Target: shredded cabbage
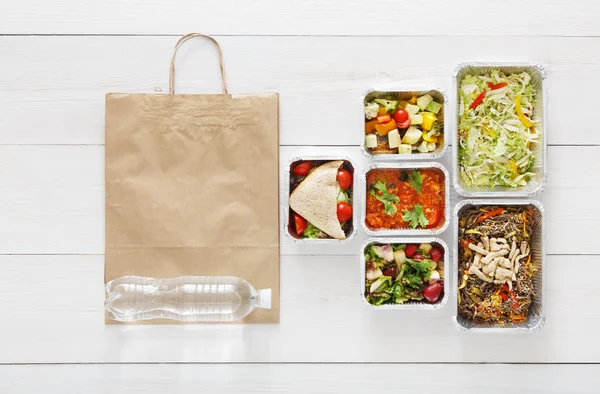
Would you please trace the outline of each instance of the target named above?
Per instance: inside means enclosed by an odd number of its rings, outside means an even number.
[[[459,116],[458,139],[459,173],[461,178],[466,184],[476,186],[499,186],[512,187],[525,186],[533,174],[531,169],[535,161],[535,156],[531,149],[531,145],[542,141],[540,122],[531,120],[536,99],[536,91],[530,83],[532,78],[525,72],[518,74],[505,75],[498,70],[492,70],[490,74],[478,76],[468,75],[462,80],[459,92]],[[532,123],[532,127],[526,127],[516,111],[516,96],[520,96],[522,114]],[[478,96],[485,91],[484,101],[473,109],[469,108]],[[492,90],[488,84],[508,83],[507,86]]]

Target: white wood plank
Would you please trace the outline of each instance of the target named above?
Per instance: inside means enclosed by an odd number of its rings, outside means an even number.
[[[281,144],[286,145],[358,145],[363,139],[361,95],[372,86],[406,88],[438,87],[450,93],[452,88],[452,73],[458,63],[468,61],[536,61],[547,67],[550,102],[548,107],[549,143],[556,145],[600,145],[600,134],[590,132],[590,115],[596,111],[596,90],[589,87],[599,85],[600,43],[599,38],[495,37],[405,37],[218,37],[223,47],[230,91],[236,93],[275,91],[281,93]],[[4,54],[0,69],[0,144],[102,144],[104,140],[104,94],[113,91],[152,93],[156,90],[167,91],[169,61],[177,37],[20,37],[0,36],[0,52]],[[177,92],[219,93],[220,85],[215,51],[206,40],[196,39],[182,48],[177,63]],[[478,2],[477,8],[493,7],[492,20],[499,20],[496,3]],[[568,115],[576,97],[577,115]],[[479,19],[470,14],[468,25]],[[458,21],[448,15],[447,20],[455,25]],[[600,3],[590,2],[589,7],[599,7]],[[539,20],[528,15],[534,25]],[[123,11],[110,16],[128,15]],[[522,3],[520,8],[527,8],[530,3]],[[144,20],[136,13],[136,20]]]
[[[167,362],[593,362],[600,363],[600,343],[596,340],[600,325],[600,310],[592,306],[598,295],[595,275],[585,275],[597,269],[597,256],[549,256],[547,263],[547,321],[542,331],[530,334],[492,335],[462,334],[453,327],[451,303],[436,311],[378,311],[367,307],[360,298],[359,262],[357,258],[346,256],[283,256],[281,264],[281,324],[275,325],[104,326],[103,321],[103,256],[0,256],[0,309],[3,315],[0,330],[0,363]]]
[[[498,4],[473,0],[461,0],[449,2],[441,0],[428,0],[417,3],[388,0],[350,1],[306,2],[263,0],[249,2],[230,0],[223,1],[215,0],[197,2],[190,0],[179,1],[176,5],[167,1],[144,1],[138,0],[123,2],[113,0],[98,2],[87,0],[79,2],[74,6],[69,2],[46,2],[42,0],[29,0],[18,2],[1,2],[0,7],[0,34],[179,34],[200,29],[207,33],[227,35],[399,35],[507,35],[512,36],[535,35],[598,35],[599,29],[595,17],[600,11],[598,3],[593,1],[580,1],[575,4],[567,1],[527,1],[509,0]]]
[[[0,247],[0,254],[104,254],[104,159],[102,146],[14,146],[0,146]],[[596,185],[588,176],[600,171],[600,163],[596,158],[600,153],[600,147],[551,147],[549,151],[548,182],[546,190],[539,199],[544,203],[547,210],[547,252],[554,254],[597,254],[596,228],[600,222],[600,213],[591,208],[596,204]],[[348,156],[356,165],[357,171],[363,172],[368,164],[358,147],[281,147],[281,179],[289,179],[285,172],[291,158],[319,154],[330,156]],[[282,213],[282,254],[325,254],[354,255],[367,237],[360,227],[354,240],[344,245],[318,245],[294,244],[291,238],[283,234],[284,226]],[[440,162],[451,169],[451,151]],[[451,243],[451,231],[447,230],[441,237]],[[459,199],[452,193],[451,206]],[[282,195],[281,204],[286,204],[286,198]]]
[[[421,365],[410,364],[406,365],[62,365],[0,366],[0,390],[14,394],[42,392],[46,394],[81,393],[93,394],[100,393],[118,394],[122,393],[143,392],[147,394],[164,393],[195,394],[201,392],[218,394],[269,393],[327,394],[334,393],[384,392],[393,387],[393,393],[450,394],[504,394],[508,392],[550,394],[562,394],[567,393],[590,394],[597,393],[599,365]]]

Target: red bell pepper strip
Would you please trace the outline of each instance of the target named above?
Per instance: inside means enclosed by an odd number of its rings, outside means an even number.
[[[508,86],[508,83],[504,82],[496,83],[498,84],[493,84],[492,82],[488,82],[488,88],[491,90],[495,90],[500,89],[504,87]]]
[[[504,209],[500,208],[486,213],[482,215],[475,221],[480,222],[481,222],[495,216],[502,214],[504,211]]]
[[[515,309],[518,307],[518,303],[516,298],[516,294],[512,291],[509,292],[512,301],[513,299],[512,308]]]
[[[474,109],[483,102],[483,100],[486,95],[486,91],[484,91],[474,100],[470,107],[470,109]]]

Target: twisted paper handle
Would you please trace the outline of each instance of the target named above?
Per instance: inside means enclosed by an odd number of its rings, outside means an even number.
[[[186,41],[192,38],[197,37],[205,37],[209,39],[216,45],[218,52],[219,56],[220,68],[222,80],[222,87],[224,94],[228,94],[228,92],[226,84],[226,80],[223,62],[223,56],[221,48],[219,44],[213,37],[200,33],[188,33],[180,38],[176,44],[171,61],[170,65],[169,88],[169,94],[174,94],[175,76],[175,59],[177,51],[182,44]]]

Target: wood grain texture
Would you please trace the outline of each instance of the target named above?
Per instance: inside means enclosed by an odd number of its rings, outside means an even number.
[[[417,311],[381,311],[368,308],[360,297],[359,260],[351,256],[283,256],[281,263],[281,321],[279,325],[104,326],[103,321],[103,256],[0,256],[0,263],[0,308],[3,318],[0,328],[0,363],[199,362],[359,362],[600,362],[600,343],[595,339],[600,328],[600,311],[585,301],[598,297],[595,275],[579,275],[577,280],[572,280],[574,273],[595,272],[598,256],[549,256],[546,266],[547,282],[546,294],[547,320],[542,331],[531,334],[510,334],[484,335],[459,333],[454,326],[452,301],[439,310]]]
[[[589,87],[599,85],[600,38],[498,37],[420,37],[217,37],[223,48],[229,87],[232,93],[280,92],[281,145],[358,145],[364,139],[361,96],[367,89],[374,87],[405,89],[441,88],[451,96],[453,72],[458,63],[469,61],[535,61],[547,68],[549,97],[548,114],[548,140],[551,145],[600,145],[600,134],[591,132],[589,116],[567,115],[576,96],[577,114],[590,114],[596,112],[597,92]],[[108,92],[128,92],[149,93],[168,90],[168,67],[176,37],[7,37],[0,37],[0,51],[3,55],[0,70],[0,144],[102,144],[104,140],[104,95]],[[177,58],[177,91],[188,93],[215,93],[221,91],[216,50],[208,40],[194,39],[181,48]],[[398,47],[403,51],[386,50]]]
[[[393,0],[309,1],[304,2],[263,0],[249,2],[232,0],[180,1],[176,4],[157,0],[147,1],[137,0],[125,2],[114,0],[99,2],[87,0],[76,3],[36,0],[0,3],[0,33],[27,34],[181,34],[200,29],[206,34],[233,35],[491,35],[517,36],[542,35],[597,35],[600,31],[595,18],[600,12],[598,3],[590,0],[573,3],[555,0],[547,2],[540,0],[531,1],[507,0],[499,4],[474,0],[459,0],[450,2],[442,0],[426,0],[418,2],[398,2]]]
[[[104,254],[104,150],[102,146],[31,146],[8,145],[0,147],[0,243],[0,254]],[[600,162],[596,159],[600,152],[600,147],[551,147],[549,151],[548,182],[545,192],[539,197],[547,211],[547,252],[553,254],[597,254],[596,237],[600,214],[588,208],[596,203],[596,184],[588,181],[587,174],[600,172]],[[282,182],[289,179],[289,163],[293,158],[319,154],[330,157],[349,157],[355,164],[356,172],[364,172],[368,165],[367,160],[358,147],[282,147],[280,153],[280,167]],[[300,245],[284,234],[283,212],[282,207],[281,230],[282,254],[322,254],[355,255],[367,237],[360,227],[356,237],[346,245]],[[448,169],[452,167],[451,152],[447,152],[441,162]],[[441,237],[451,244],[451,227]],[[282,183],[281,205],[286,206],[287,202]],[[452,191],[451,206],[459,199]]]
[[[391,386],[396,394],[419,394],[504,394],[518,388],[520,394],[562,394],[566,393],[589,394],[597,393],[599,365],[407,365],[74,365],[9,366],[0,368],[0,391],[13,394],[42,392],[46,394],[81,393],[93,394],[108,393],[115,394],[141,392],[148,394],[168,393],[195,394],[199,392],[217,394],[274,393],[325,394],[337,392],[348,393],[389,391]],[[506,381],[498,377],[509,377]]]

